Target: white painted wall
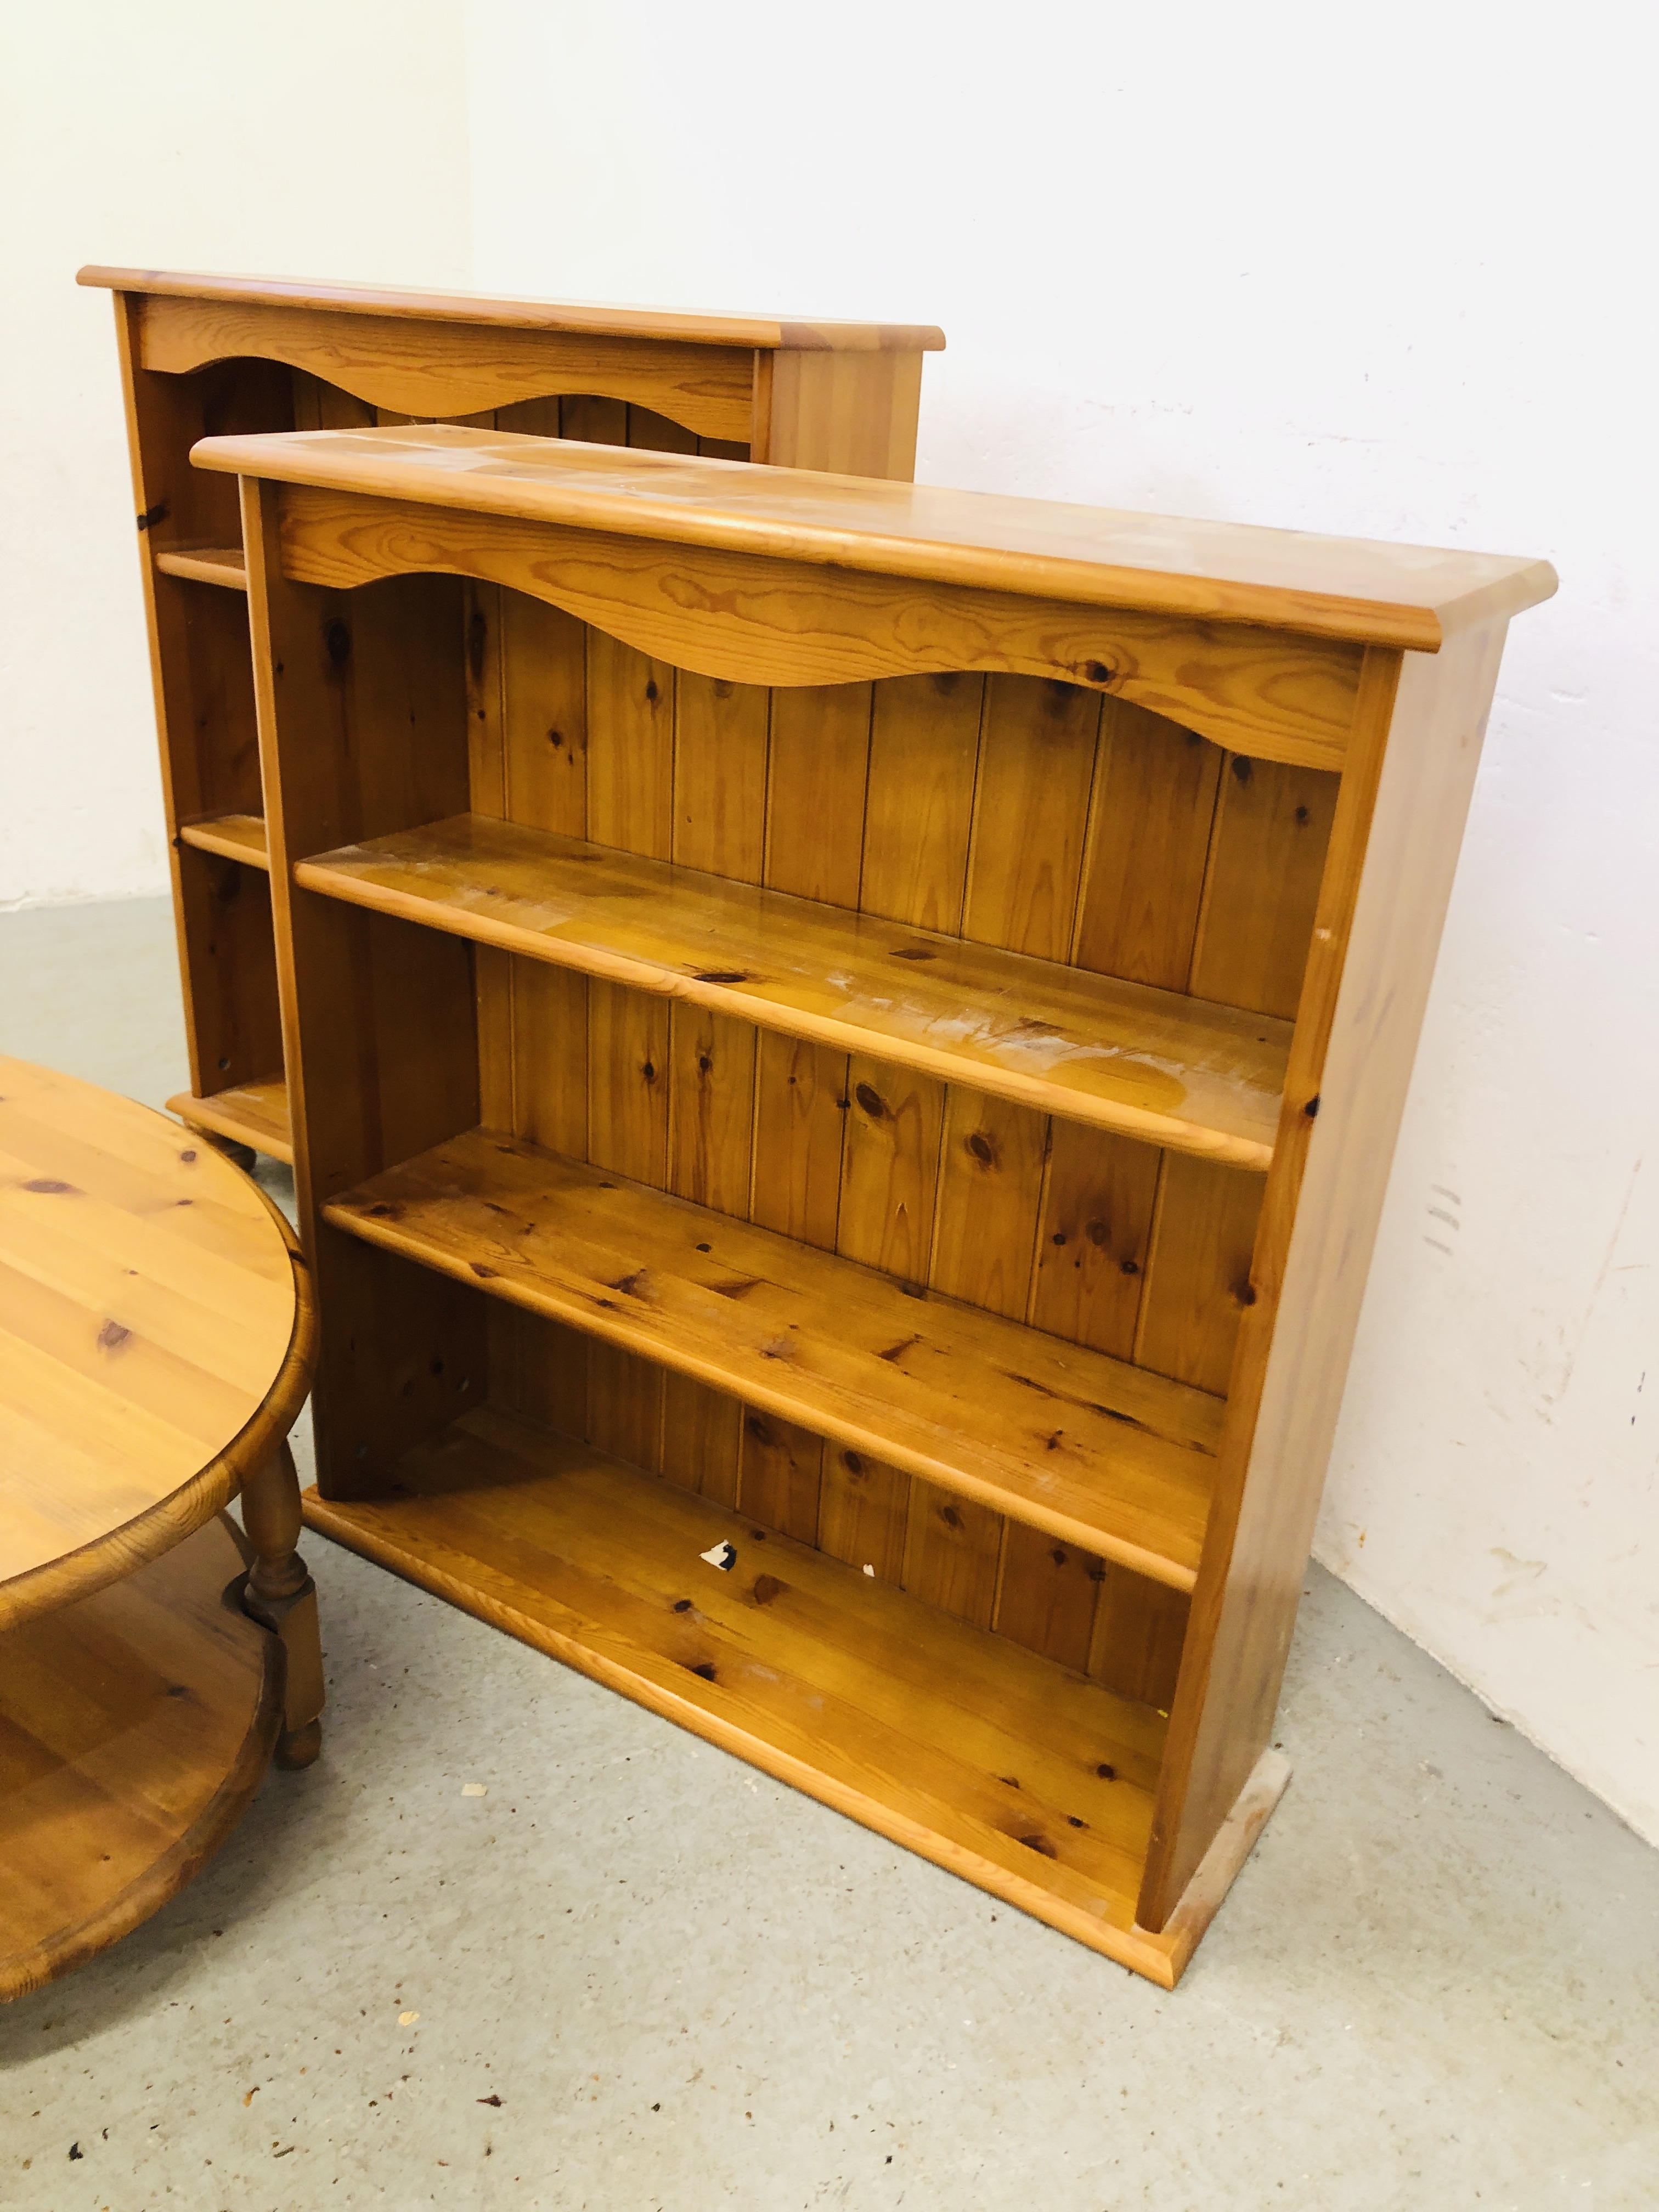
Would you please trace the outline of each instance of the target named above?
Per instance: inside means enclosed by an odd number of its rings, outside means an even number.
[[[1513,629],[1342,1422],[1320,1537],[1320,1555],[1656,1841],[1659,1833],[1659,744],[1656,744],[1655,410],[1646,245],[1656,180],[1639,14],[1628,6],[1574,10],[1569,38],[1543,14],[1467,0],[1398,0],[1389,9],[1043,0],[1021,8],[842,0],[832,9],[738,0],[696,11],[653,0],[468,0],[476,277],[486,288],[940,322],[951,349],[926,368],[918,475],[933,482],[1550,556],[1564,590]]]
[[[148,701],[105,304],[63,289],[82,258],[416,278],[539,294],[939,321],[951,345],[926,369],[919,474],[931,481],[1550,556],[1564,590],[1512,634],[1339,1437],[1320,1554],[1656,1841],[1659,1841],[1659,749],[1655,726],[1656,473],[1644,235],[1656,184],[1638,12],[1605,1],[1573,13],[1571,40],[1495,0],[1399,0],[1388,10],[1038,0],[1023,9],[852,0],[809,10],[739,0],[692,12],[654,0],[478,0],[289,9],[270,38],[191,0],[127,15],[81,3],[28,29],[24,111],[0,153],[38,226],[15,249],[56,350],[0,422],[13,507],[40,526],[5,534],[0,609],[26,606],[23,637],[5,653],[0,896],[107,896],[160,883]],[[270,186],[244,185],[246,145],[270,149]],[[212,92],[223,121],[202,137],[189,117]]]
[[[0,473],[6,521],[0,530],[0,907],[166,892],[167,871],[131,491],[110,295],[74,286],[82,262],[465,283],[470,234],[461,17],[453,0],[285,0],[280,10],[205,0],[54,0],[46,7],[0,0]]]

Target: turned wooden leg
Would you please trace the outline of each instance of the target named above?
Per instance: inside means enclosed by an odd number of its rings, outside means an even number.
[[[319,1717],[325,1698],[315,1587],[295,1547],[302,1523],[299,1486],[291,1452],[285,1442],[274,1456],[244,1484],[241,1497],[243,1524],[255,1555],[243,1595],[247,1613],[281,1637],[286,1656],[284,1724],[275,1753],[276,1764],[289,1770],[304,1767],[318,1756],[321,1741]]]

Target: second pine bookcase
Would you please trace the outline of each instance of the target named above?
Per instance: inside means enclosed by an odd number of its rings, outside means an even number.
[[[87,266],[78,282],[113,292],[147,610],[191,1085],[168,1103],[184,1120],[231,1144],[290,1159],[242,553],[233,488],[188,467],[190,446],[211,433],[370,427],[435,418],[611,445],[908,478],[913,471],[922,355],[944,344],[938,330],[581,305],[287,280]]]

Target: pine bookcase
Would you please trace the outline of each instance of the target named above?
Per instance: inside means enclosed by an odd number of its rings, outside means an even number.
[[[913,470],[922,355],[945,343],[938,330],[606,307],[299,282],[86,266],[77,281],[112,290],[146,599],[191,1086],[168,1103],[185,1121],[231,1146],[291,1159],[246,613],[246,580],[233,486],[189,469],[189,447],[207,434],[392,425],[431,418],[592,442],[908,477]]]
[[[210,439],[196,462],[240,477],[298,1190],[321,1311],[313,1525],[1166,1984],[1173,1984],[1287,1778],[1270,1731],[1370,1250],[1508,618],[1554,588],[1548,566],[435,428]]]

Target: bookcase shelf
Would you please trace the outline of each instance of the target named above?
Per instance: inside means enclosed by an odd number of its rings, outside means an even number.
[[[268,882],[281,974],[299,1206],[321,1316],[313,1524],[1168,1985],[1176,1978],[1286,1783],[1273,1721],[1374,1235],[1507,619],[1553,588],[1547,566],[749,470],[442,427],[207,440],[201,468],[241,477],[271,862]]]
[[[184,844],[269,872],[266,827],[262,816],[245,813],[226,813],[182,825],[177,834]]]
[[[1012,1322],[905,1285],[878,1270],[483,1128],[462,1135],[369,1181],[323,1209],[334,1226],[590,1334],[1180,1589],[1191,1589],[1200,1552],[1223,1408],[1218,1399]]]
[[[193,1125],[285,1159],[292,1154],[283,1088],[266,1073],[281,1058],[282,1041],[268,902],[196,856],[266,866],[250,826],[263,808],[248,642],[240,610],[209,603],[248,588],[234,485],[191,471],[189,447],[206,432],[360,428],[420,420],[459,420],[550,438],[908,478],[913,465],[922,356],[945,343],[938,330],[585,307],[263,279],[87,266],[78,281],[112,292],[139,532],[184,989]]]
[[[917,1607],[895,1589],[707,1499],[500,1412],[470,1414],[398,1462],[393,1497],[351,1504],[307,1494],[307,1518],[348,1546],[1051,1923],[1169,1985],[1192,1948],[1190,1928],[1155,1936],[1133,1925],[1136,1890],[1150,1826],[1166,1722],[1158,1715],[945,1613]],[[729,1571],[704,1558],[725,1542],[733,1548]]]
[[[246,593],[247,587],[245,558],[240,546],[216,548],[179,548],[161,550],[155,556],[155,568],[162,574],[206,583]]]
[[[292,1164],[293,1159],[286,1079],[281,1072],[234,1086],[205,1098],[185,1093],[167,1100],[167,1109],[190,1125]]]
[[[299,886],[500,948],[890,1062],[1091,1125],[1249,1169],[1270,1164],[1291,1031],[1289,1023],[944,935],[558,835],[469,814],[297,862]]]

